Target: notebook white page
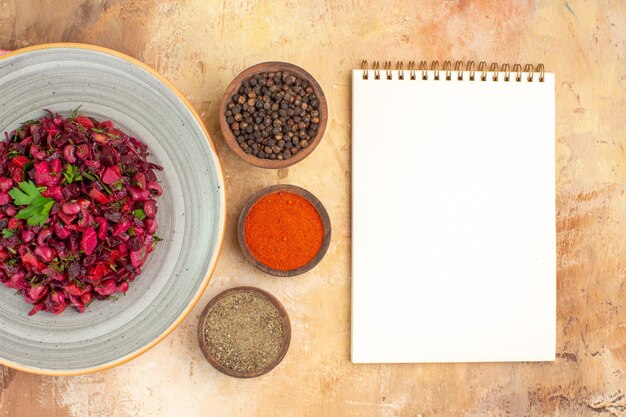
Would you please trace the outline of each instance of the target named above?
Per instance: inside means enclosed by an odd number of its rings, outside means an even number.
[[[502,72],[496,82],[488,72],[487,81],[469,81],[467,72],[461,82],[452,71],[452,80],[434,79],[430,70],[427,79],[410,80],[407,70],[403,81],[394,70],[389,81],[384,70],[376,81],[372,69],[365,81],[360,70],[353,71],[352,270],[352,361],[356,363],[430,362],[552,361],[555,357],[556,315],[555,137],[554,74],[545,73],[545,82],[527,81],[525,72],[521,82],[503,80]]]

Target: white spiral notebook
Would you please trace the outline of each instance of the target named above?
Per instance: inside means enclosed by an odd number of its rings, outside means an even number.
[[[555,358],[556,318],[555,135],[555,79],[553,73],[544,73],[543,66],[503,66],[445,61],[440,68],[438,63],[392,67],[389,61],[380,70],[377,62],[353,71],[352,286],[352,361],[356,363],[550,361]]]

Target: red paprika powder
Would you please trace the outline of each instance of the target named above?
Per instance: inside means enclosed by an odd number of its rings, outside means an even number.
[[[319,252],[323,242],[324,230],[321,217],[316,208],[307,200],[303,197],[290,192],[282,191],[267,195],[255,203],[250,210],[245,221],[244,234],[246,243],[255,258],[270,268],[283,271],[289,271],[297,269],[309,263]]]

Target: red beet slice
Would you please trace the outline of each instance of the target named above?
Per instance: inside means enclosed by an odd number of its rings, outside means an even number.
[[[81,248],[86,255],[92,254],[95,249],[97,245],[97,238],[96,233],[94,229],[90,227],[83,232],[82,237],[81,244]]]

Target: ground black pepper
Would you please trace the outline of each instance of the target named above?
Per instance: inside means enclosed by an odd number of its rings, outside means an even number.
[[[263,159],[288,159],[310,145],[317,135],[321,116],[319,100],[310,82],[287,71],[259,73],[243,81],[237,92],[232,96],[225,113],[226,120],[240,147],[247,153]]]
[[[267,299],[258,295],[246,293],[236,293],[227,296],[217,302],[209,312],[204,325],[204,337],[210,355],[224,367],[236,372],[247,373],[263,370],[272,364],[281,354],[285,341],[285,332],[280,314],[276,307]]]

